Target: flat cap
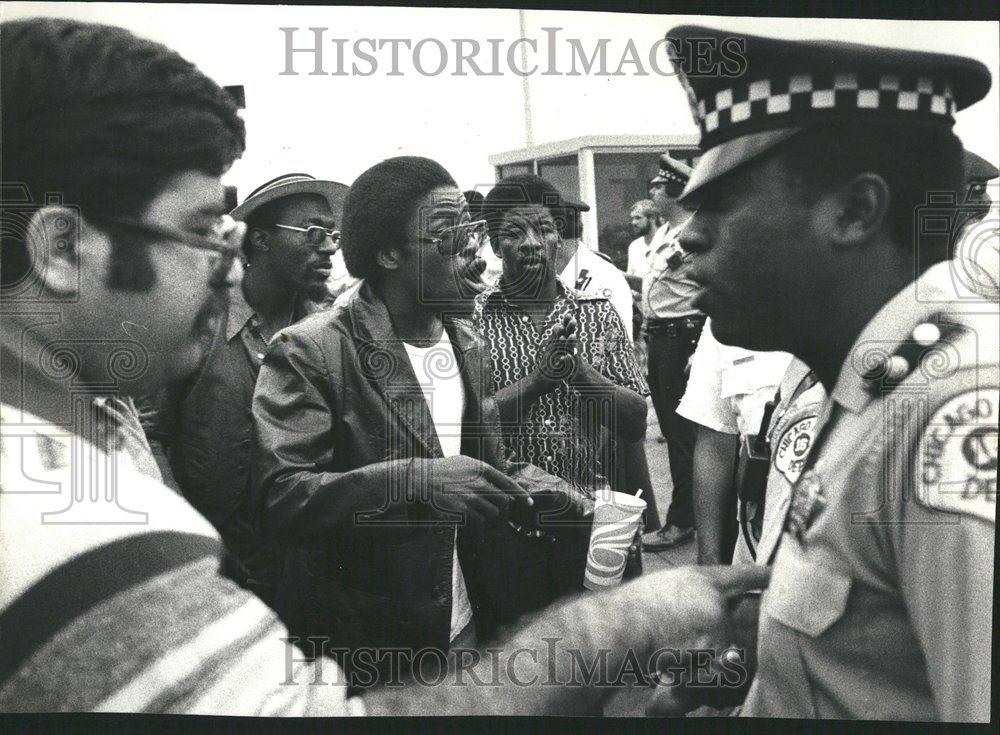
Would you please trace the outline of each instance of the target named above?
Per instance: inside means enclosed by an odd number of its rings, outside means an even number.
[[[831,41],[800,41],[761,37],[696,26],[678,26],[667,33],[667,44],[673,66],[688,96],[692,114],[701,134],[699,145],[704,152],[682,196],[687,197],[698,188],[790,138],[805,127],[852,120],[877,120],[905,124],[953,126],[955,113],[984,98],[992,82],[987,66],[966,57]]]
[[[483,204],[484,207],[509,207],[525,204],[541,205],[550,208],[562,207],[578,211],[590,211],[590,205],[565,198],[551,182],[534,174],[516,174],[500,180],[487,195]]]

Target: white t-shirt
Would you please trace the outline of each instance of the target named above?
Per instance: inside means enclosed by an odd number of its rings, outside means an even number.
[[[461,454],[461,430],[464,407],[464,390],[457,361],[447,332],[443,330],[441,340],[430,348],[420,348],[404,343],[407,354],[430,411],[435,429],[444,457]],[[457,552],[457,527],[453,555],[452,580],[452,608],[449,640],[454,640],[472,618],[472,609]]]
[[[645,237],[641,236],[633,241],[629,246],[628,251],[627,274],[632,276],[643,277],[649,271],[648,252],[651,244],[646,243]]]
[[[772,399],[792,358],[787,352],[756,352],[720,344],[711,333],[711,319],[705,323],[695,351],[692,356],[690,372],[685,393],[677,409],[677,413],[698,424],[723,433],[747,435],[758,433],[765,404]]]
[[[589,295],[607,298],[620,316],[626,334],[632,335],[632,293],[624,274],[611,263],[581,244],[560,275],[560,280],[566,287],[575,289]]]

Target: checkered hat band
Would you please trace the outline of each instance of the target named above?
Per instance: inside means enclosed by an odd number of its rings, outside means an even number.
[[[665,179],[671,182],[675,182],[682,185],[686,185],[688,179],[679,175],[675,171],[666,169],[660,169],[658,172],[658,177]]]
[[[779,115],[800,115],[805,116],[833,113],[865,111],[938,117],[952,121],[957,108],[950,84],[943,80],[926,77],[907,78],[896,75],[883,75],[852,73],[825,74],[801,73],[783,77],[758,80],[719,90],[698,99],[694,104],[694,113],[703,135],[718,134],[727,129]]]

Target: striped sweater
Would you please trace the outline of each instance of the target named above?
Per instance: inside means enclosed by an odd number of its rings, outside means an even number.
[[[342,676],[333,661],[306,662],[286,641],[288,633],[266,605],[217,573],[221,544],[212,527],[133,459],[140,454],[134,447],[108,454],[61,428],[4,405],[0,409],[0,620],[0,712],[155,712],[242,715],[339,715],[360,713],[360,702],[346,699]],[[83,517],[91,522],[60,522]]]

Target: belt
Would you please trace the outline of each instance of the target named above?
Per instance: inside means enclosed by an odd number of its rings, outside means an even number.
[[[701,329],[705,320],[705,316],[700,314],[694,314],[681,317],[671,318],[649,318],[646,322],[646,331],[651,334],[658,333],[676,334],[684,331]]]

